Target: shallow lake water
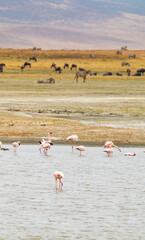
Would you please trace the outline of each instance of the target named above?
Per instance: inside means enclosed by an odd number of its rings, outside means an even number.
[[[9,147],[10,151],[0,151],[0,238],[7,240],[60,240],[64,239],[71,240],[79,239],[84,240],[104,240],[108,239],[127,240],[138,240],[145,239],[145,157],[144,148],[123,148],[121,153],[115,148],[112,157],[107,157],[102,147],[86,147],[86,151],[80,157],[78,151],[71,152],[71,145],[53,145],[49,151],[47,156],[39,152],[39,145],[21,145],[14,153],[11,144],[4,147]],[[57,170],[61,170],[64,174],[62,190],[55,190],[55,182],[53,174]],[[126,157],[123,153],[136,151],[137,155],[133,157]]]

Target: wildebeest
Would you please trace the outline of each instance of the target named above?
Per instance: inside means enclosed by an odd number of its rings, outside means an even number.
[[[31,67],[31,63],[25,62],[24,65],[25,68],[27,66]]]
[[[79,71],[87,71],[85,69],[81,68],[79,68]]]
[[[122,74],[117,72],[116,75],[118,76],[122,76]]]
[[[129,66],[131,65],[127,62],[122,62],[121,66]]]
[[[3,63],[1,63],[0,66],[4,67],[7,66]]]
[[[54,63],[52,63],[51,68],[55,68],[56,66],[56,64]]]
[[[116,52],[117,55],[122,55],[122,51],[118,50]]]
[[[65,70],[65,68],[69,68],[69,64],[65,63],[63,67]]]
[[[139,69],[138,68],[137,73],[141,73],[143,76],[145,72],[145,69],[143,67],[142,69]]]
[[[3,66],[0,66],[0,71],[2,74],[3,70]]]
[[[97,74],[97,72],[91,73],[93,72],[89,73],[91,76],[96,76]]]
[[[23,64],[21,67],[21,71],[23,71],[25,67]]]
[[[77,69],[77,65],[76,64],[72,64],[71,69],[70,67],[71,71],[73,69]]]
[[[106,72],[108,73],[104,73],[103,76],[108,76],[112,75],[112,72]]]
[[[30,56],[29,61],[34,60],[36,63],[37,59],[34,55],[33,57],[31,57]]]
[[[135,60],[136,56],[135,54],[130,54],[129,56],[129,60],[130,58],[134,58]]]
[[[127,50],[127,46],[123,46],[122,45],[121,50]]]
[[[46,83],[55,84],[55,79],[54,78],[51,78],[47,79],[42,79],[38,80],[38,83],[42,83],[45,84]]]
[[[141,76],[141,73],[139,72],[135,72],[137,73],[133,74],[133,76]]]
[[[56,71],[56,73],[59,72],[59,75],[62,71],[61,67],[55,67],[54,71]]]
[[[78,78],[81,77],[85,80],[82,81],[85,82],[87,74],[88,74],[86,71],[82,72],[84,71],[79,72],[81,71],[77,71],[75,77],[73,78],[77,80],[75,81],[78,82]]]
[[[131,72],[131,70],[129,69],[127,69],[127,75],[130,76]]]

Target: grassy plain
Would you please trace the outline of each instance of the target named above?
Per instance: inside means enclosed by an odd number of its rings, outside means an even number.
[[[9,141],[20,139],[22,141],[36,142],[42,137],[47,137],[47,132],[52,130],[54,141],[63,143],[62,139],[67,136],[75,133],[78,134],[80,142],[89,144],[103,144],[105,141],[110,140],[118,144],[134,144],[145,145],[145,76],[137,77],[132,76],[138,68],[145,68],[145,51],[131,51],[127,50],[120,56],[116,55],[116,50],[68,51],[60,50],[52,51],[43,51],[0,49],[0,63],[5,63],[4,71],[0,76],[0,135],[2,140]],[[61,74],[55,73],[51,67],[53,61],[58,66],[63,67],[64,63],[75,64],[79,67],[85,68],[86,70],[97,71],[97,76],[88,76],[84,84],[81,78],[77,84],[74,78],[76,70],[65,69]],[[31,61],[32,67],[26,68],[21,72],[20,67],[33,56],[37,56],[38,62]],[[39,79],[49,78],[50,77],[55,78],[56,84],[37,84]],[[127,75],[126,71],[128,67],[121,67],[122,60],[130,63],[131,77]],[[133,53],[137,55],[136,59],[129,59],[128,56]],[[103,76],[104,72],[113,72],[113,76]],[[116,72],[122,73],[122,76],[116,76]],[[90,58],[90,54],[94,54],[94,58]]]

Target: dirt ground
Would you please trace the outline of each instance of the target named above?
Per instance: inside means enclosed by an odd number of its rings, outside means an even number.
[[[104,98],[86,97],[73,97],[69,98],[65,97],[51,98],[45,98],[41,97],[37,98],[29,98],[20,97],[16,99],[6,97],[0,100],[0,109],[1,107],[0,122],[1,127],[0,130],[1,141],[6,142],[11,142],[17,140],[19,140],[24,143],[37,143],[42,137],[47,138],[49,130],[53,133],[52,138],[53,142],[62,144],[66,143],[63,139],[68,136],[73,134],[77,134],[79,138],[78,144],[97,145],[103,145],[105,141],[110,140],[119,145],[136,145],[145,146],[145,123],[144,116],[142,117],[135,114],[132,118],[126,114],[111,113],[110,111],[105,113],[101,113],[89,111],[83,112],[79,111],[59,110],[63,104],[68,105],[86,104],[87,105],[93,103],[96,107],[98,103],[104,107],[106,102],[106,108],[116,102],[119,105],[123,103],[125,98],[108,97]],[[125,99],[132,102],[134,100],[132,97]],[[43,106],[47,105],[49,103],[49,109],[45,109]],[[55,108],[59,105],[58,109]],[[135,101],[137,101],[136,97]]]

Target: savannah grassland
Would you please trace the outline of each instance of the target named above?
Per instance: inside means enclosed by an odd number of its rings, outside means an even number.
[[[48,137],[48,131],[53,131],[53,142],[65,143],[62,139],[72,134],[78,134],[80,143],[102,145],[105,141],[110,140],[118,144],[132,144],[145,145],[145,76],[137,77],[131,76],[127,76],[126,71],[128,67],[121,67],[122,60],[130,63],[131,75],[139,68],[145,68],[145,51],[133,51],[127,50],[120,56],[116,56],[116,50],[102,50],[82,51],[76,50],[72,51],[56,50],[45,51],[41,50],[24,50],[0,49],[0,63],[5,63],[4,72],[0,74],[0,140],[7,142],[14,140],[20,140],[23,142],[37,142],[42,137]],[[51,67],[53,61],[58,66],[63,67],[64,63],[75,64],[79,67],[85,68],[86,70],[97,71],[97,76],[88,76],[85,84],[81,78],[77,84],[74,78],[76,70],[65,69],[61,74],[55,73]],[[33,56],[37,57],[37,62],[31,61],[32,67],[26,68],[21,72],[20,67]],[[55,78],[56,84],[38,84],[37,80],[51,77]],[[113,76],[101,76],[108,71],[113,72]],[[133,53],[137,55],[136,59],[129,59],[128,56]],[[122,73],[124,76],[116,76],[116,72]],[[88,57],[90,54],[94,54],[93,58]]]

